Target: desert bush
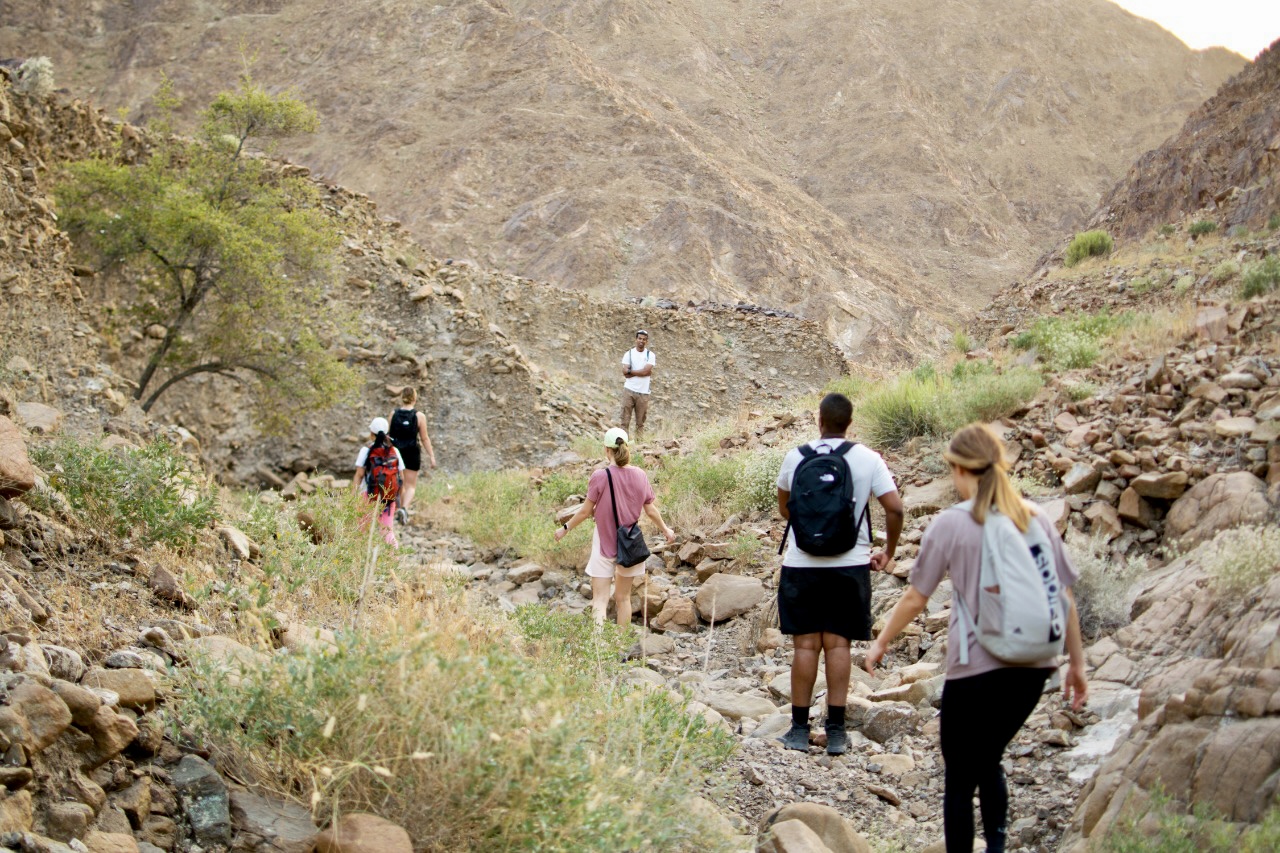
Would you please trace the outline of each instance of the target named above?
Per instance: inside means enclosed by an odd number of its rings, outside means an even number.
[[[1275,572],[1280,571],[1280,528],[1272,526],[1234,528],[1220,532],[1206,549],[1203,564],[1213,580],[1214,587],[1221,595],[1237,597],[1242,596],[1268,580]]]
[[[1098,385],[1094,383],[1085,381],[1064,383],[1063,389],[1069,399],[1074,402],[1079,402],[1094,397],[1100,389]]]
[[[680,530],[703,526],[728,514],[738,488],[738,470],[741,464],[736,456],[722,456],[708,449],[699,449],[684,455],[663,457],[661,465],[654,470],[652,480],[664,519]]]
[[[1128,815],[1112,828],[1098,846],[1102,853],[1266,853],[1280,849],[1280,807],[1271,807],[1258,824],[1244,827],[1222,820],[1212,808],[1199,803],[1188,812],[1185,806],[1174,801],[1161,791],[1155,791],[1149,804],[1142,812]]]
[[[1053,371],[1091,367],[1101,355],[1103,341],[1116,332],[1132,324],[1133,316],[1127,313],[1113,315],[1107,312],[1095,314],[1079,314],[1072,316],[1039,318],[1030,329],[1018,335],[1012,343],[1016,349],[1035,349],[1040,360]]]
[[[958,353],[965,354],[971,351],[975,348],[974,342],[971,336],[963,330],[956,330],[952,337],[952,348]]]
[[[1244,269],[1241,279],[1241,293],[1244,298],[1251,298],[1265,294],[1275,289],[1280,282],[1280,256],[1270,255],[1260,261],[1249,264]]]
[[[1213,282],[1219,284],[1229,280],[1239,274],[1241,269],[1240,265],[1236,262],[1231,260],[1225,260],[1215,265],[1209,276]]]
[[[958,376],[953,373],[953,379],[949,386],[949,392],[942,402],[942,417],[944,430],[951,431],[973,421],[990,422],[1013,413],[1027,403],[1043,385],[1043,378],[1038,372],[1024,367],[1014,367],[999,373],[991,371]]]
[[[492,624],[457,599],[442,601],[427,621],[340,634],[337,650],[268,657],[230,680],[199,659],[183,673],[179,723],[209,747],[220,764],[238,777],[283,792],[310,794],[316,812],[325,817],[353,810],[373,811],[405,827],[417,845],[425,849],[518,851],[726,849],[727,841],[688,808],[688,799],[733,750],[732,737],[689,712],[674,694],[627,685],[618,661],[629,637],[612,627],[595,632],[588,621],[534,606],[520,610],[513,623]]]
[[[923,381],[908,373],[869,392],[857,404],[854,415],[861,437],[872,447],[898,447],[915,437],[941,434],[943,427],[938,402],[937,378]]]
[[[1267,224],[1267,230],[1274,231],[1280,228],[1280,214],[1272,214],[1269,218]]]
[[[785,453],[780,450],[768,449],[747,453],[740,457],[739,466],[735,474],[735,493],[732,503],[735,509],[746,511],[769,511],[777,505],[777,478]]]
[[[1114,248],[1114,242],[1112,238],[1107,232],[1100,230],[1092,230],[1077,234],[1069,243],[1064,258],[1064,264],[1068,267],[1072,267],[1088,257],[1109,255]]]
[[[1069,556],[1079,572],[1079,578],[1073,587],[1083,636],[1090,639],[1112,632],[1130,622],[1131,588],[1147,567],[1145,560],[1115,556],[1109,553],[1105,540],[1094,538],[1081,545],[1074,542],[1068,545]]]
[[[1218,227],[1216,222],[1209,220],[1198,220],[1188,225],[1188,232],[1192,237],[1196,237],[1215,232]]]
[[[869,388],[871,383],[866,378],[850,375],[844,375],[829,381],[823,389],[823,394],[840,393],[852,401],[856,401]]]
[[[371,580],[380,581],[390,576],[398,557],[394,549],[379,547],[374,559],[371,545],[383,545],[382,539],[368,526],[362,531],[360,522],[369,512],[369,506],[363,498],[348,491],[321,490],[288,504],[264,503],[254,495],[246,498],[242,517],[235,522],[260,546],[261,585],[243,587],[240,591],[243,598],[265,600],[270,592],[305,598],[312,615],[331,606],[340,614],[358,599],[368,570]]]
[[[105,449],[97,442],[83,442],[69,437],[31,447],[34,462],[48,474],[49,485],[62,495],[88,526],[143,545],[158,544],[179,547],[193,544],[200,530],[209,527],[218,516],[215,497],[196,477],[186,459],[167,441],[155,441],[141,448]]]
[[[54,69],[52,61],[46,55],[29,59],[22,63],[17,72],[14,88],[20,93],[27,96],[41,98],[49,96],[55,90]]]
[[[1170,223],[1166,223],[1161,225],[1158,231],[1159,235],[1165,237],[1173,235],[1176,231],[1176,227]]]

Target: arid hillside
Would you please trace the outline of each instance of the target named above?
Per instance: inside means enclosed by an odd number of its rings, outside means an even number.
[[[62,83],[140,118],[162,75],[169,76],[194,109],[235,80],[245,51],[256,55],[256,76],[274,87],[291,87],[320,110],[325,126],[320,136],[283,152],[330,179],[365,189],[432,253],[608,297],[630,295],[775,305],[821,322],[847,353],[906,361],[965,308],[980,305],[1083,216],[1139,153],[1158,145],[1243,62],[1225,51],[1192,52],[1165,31],[1102,1],[783,3],[768,0],[578,4],[465,0],[429,5],[397,0],[359,0],[343,4],[256,0],[130,6],[18,0],[7,4],[0,30],[0,56],[52,56]]]

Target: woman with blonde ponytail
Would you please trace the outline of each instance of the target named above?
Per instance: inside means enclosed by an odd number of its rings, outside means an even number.
[[[958,627],[958,597],[970,613],[978,613],[984,523],[991,512],[1007,516],[1024,534],[1032,524],[1040,524],[1050,544],[1051,556],[1067,606],[1066,645],[1069,661],[1063,681],[1063,699],[1079,711],[1087,699],[1084,654],[1076,608],[1070,589],[1078,576],[1053,525],[1018,493],[1008,476],[1009,465],[1001,438],[986,424],[970,424],[957,432],[943,455],[962,503],[939,514],[927,529],[909,579],[910,585],[866,655],[865,668],[872,673],[896,635],[921,612],[944,576],[950,575],[954,587],[948,638],[946,679],[941,702],[941,747],[945,765],[944,826],[947,853],[972,853],[974,840],[973,795],[978,791],[987,853],[1004,853],[1009,796],[1001,764],[1004,750],[1039,702],[1049,675],[1060,665],[1056,658],[1025,665],[1011,665],[990,655],[978,642],[974,633]],[[962,664],[961,645],[967,647],[967,662]]]

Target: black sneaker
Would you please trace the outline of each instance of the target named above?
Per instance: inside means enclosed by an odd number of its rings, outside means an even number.
[[[808,751],[809,747],[809,737],[810,731],[808,727],[804,727],[798,726],[793,723],[788,732],[783,736],[778,738],[786,748],[801,751]]]
[[[407,524],[408,520],[408,511],[403,508],[397,509],[395,514],[397,522],[403,525]]]
[[[846,729],[842,726],[837,726],[827,725],[825,729],[827,740],[826,752],[830,755],[841,755],[848,751],[850,744],[850,740]]]

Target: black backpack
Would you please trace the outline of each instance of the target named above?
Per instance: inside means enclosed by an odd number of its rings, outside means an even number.
[[[803,457],[794,472],[788,505],[789,520],[779,550],[781,555],[787,540],[787,530],[794,532],[796,544],[802,551],[815,556],[832,556],[844,553],[856,546],[862,519],[857,516],[852,476],[845,455],[855,444],[845,441],[828,452],[821,452],[806,444],[798,448]],[[872,539],[869,498],[865,514],[869,541]]]
[[[398,409],[393,412],[389,426],[388,435],[394,445],[398,448],[403,450],[415,448],[418,442],[418,434],[417,411],[413,409]]]

